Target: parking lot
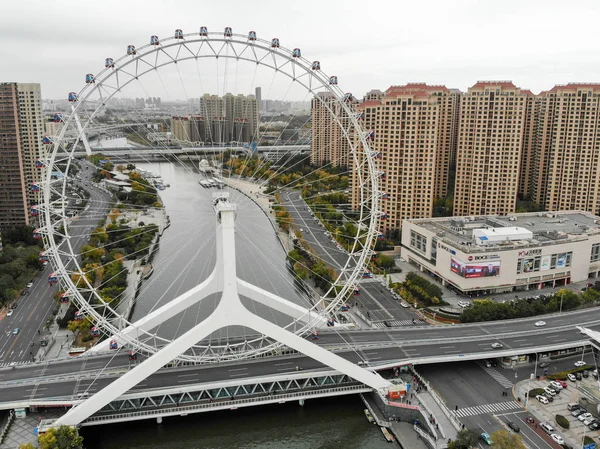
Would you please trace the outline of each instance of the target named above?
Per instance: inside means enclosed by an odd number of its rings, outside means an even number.
[[[565,382],[566,388],[560,389],[552,398],[552,402],[542,403],[534,397],[528,399],[527,407],[530,413],[541,422],[549,422],[555,429],[555,433],[564,437],[566,443],[574,447],[580,447],[584,434],[592,438],[598,443],[600,440],[600,430],[592,430],[596,426],[588,427],[575,415],[583,410],[568,410],[568,404],[578,404],[580,408],[598,415],[595,405],[587,399],[583,391],[598,392],[598,381],[590,374],[588,378],[583,378],[574,382],[569,380]],[[525,398],[525,392],[535,388],[544,388],[550,385],[550,381],[545,379],[520,382],[516,389],[521,398]],[[569,421],[569,430],[564,429],[556,424],[556,415],[563,415]]]

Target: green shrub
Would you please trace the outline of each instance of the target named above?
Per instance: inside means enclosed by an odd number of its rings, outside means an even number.
[[[541,388],[536,388],[531,390],[526,394],[530,397],[536,398],[534,396],[541,395],[544,393],[544,390]]]
[[[596,442],[589,436],[587,434],[584,438],[584,445],[592,444]]]
[[[592,366],[587,366],[586,364],[586,366],[563,371],[553,374],[547,376],[548,379],[553,380],[565,380],[567,379],[567,375],[572,373],[573,374],[577,372],[582,372],[586,370],[591,370],[595,368]]]
[[[555,417],[556,423],[561,427],[564,429],[569,429],[570,425],[568,420],[564,416],[557,414]]]

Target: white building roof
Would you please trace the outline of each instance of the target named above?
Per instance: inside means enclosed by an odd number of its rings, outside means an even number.
[[[533,232],[523,227],[502,227],[498,228],[482,228],[473,230],[473,237],[479,245],[492,244],[505,241],[529,240],[533,239]]]

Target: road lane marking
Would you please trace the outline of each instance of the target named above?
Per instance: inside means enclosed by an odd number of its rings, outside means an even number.
[[[232,369],[227,370],[231,372],[235,371],[239,371],[246,370],[249,368],[236,368]]]
[[[283,363],[276,363],[275,366],[281,366],[290,365],[294,362],[287,362]]]
[[[244,373],[239,373],[235,374],[231,374],[228,376],[232,377],[236,377],[245,376],[248,374]]]
[[[178,377],[182,377],[195,376],[199,376],[199,373],[192,373],[190,374],[179,374]]]

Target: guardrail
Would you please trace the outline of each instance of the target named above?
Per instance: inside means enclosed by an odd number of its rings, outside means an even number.
[[[449,419],[450,423],[452,424],[456,431],[460,431],[462,427],[460,421],[456,417],[448,408],[443,400],[438,394],[428,381],[421,376],[413,367],[413,371],[415,375],[419,378],[420,383],[424,385],[429,393],[440,408],[445,416]],[[444,438],[447,436],[443,433]]]
[[[4,440],[4,439],[8,433],[13,420],[15,419],[15,414],[13,410],[11,410],[5,424],[0,432],[0,443],[1,445]]]

